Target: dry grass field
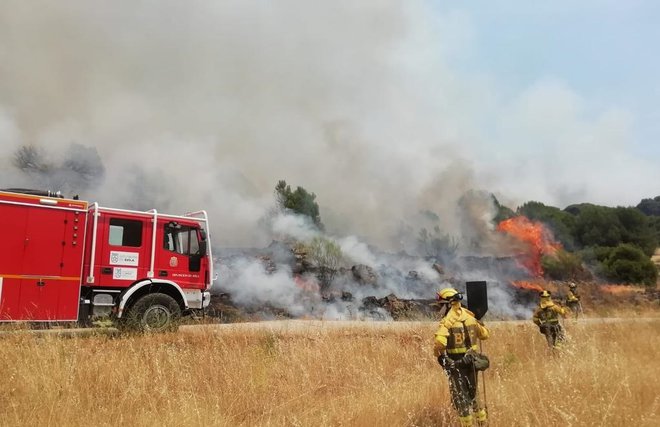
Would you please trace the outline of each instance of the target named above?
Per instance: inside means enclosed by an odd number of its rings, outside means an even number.
[[[448,426],[458,424],[449,400],[447,382],[431,354],[431,339],[436,325],[430,323],[392,324],[382,323],[340,327],[301,327],[279,331],[242,328],[201,328],[163,335],[110,337],[100,336],[70,338],[16,334],[0,335],[0,426],[180,426]],[[604,323],[566,323],[571,342],[561,354],[548,354],[544,339],[531,324],[497,323],[492,325],[493,339],[484,344],[493,364],[486,374],[490,426],[660,426],[660,319],[640,320],[632,322]]]

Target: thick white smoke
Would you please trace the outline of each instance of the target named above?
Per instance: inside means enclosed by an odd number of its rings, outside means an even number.
[[[1,63],[0,104],[13,112],[14,125],[22,142],[56,151],[75,141],[97,147],[106,164],[107,178],[103,188],[85,196],[110,204],[143,205],[145,201],[159,204],[161,209],[207,208],[213,214],[215,234],[228,246],[254,244],[258,236],[252,229],[269,203],[275,182],[282,177],[317,192],[322,206],[330,206],[350,231],[381,240],[415,201],[416,191],[434,170],[452,162],[450,157],[432,166],[426,154],[432,144],[438,151],[443,132],[420,87],[410,87],[410,76],[402,74],[407,64],[405,44],[423,11],[396,2],[365,4],[343,1],[323,4],[295,1],[272,3],[234,1],[224,2],[122,2],[114,3],[74,1],[64,6],[41,3],[8,2],[2,5],[0,32]]]
[[[101,186],[84,188],[81,196],[110,206],[178,212],[208,209],[215,246],[266,246],[274,233],[307,239],[314,235],[288,216],[278,217],[266,233],[262,221],[272,207],[274,186],[280,178],[316,193],[327,232],[355,262],[376,266],[385,261],[368,248],[370,243],[392,251],[411,248],[420,227],[440,226],[440,232],[461,237],[461,252],[472,250],[463,243],[477,240],[487,255],[488,243],[500,249],[502,241],[491,242],[492,201],[478,198],[465,203],[465,192],[476,188],[494,192],[506,206],[533,199],[560,206],[575,202],[625,204],[656,195],[660,171],[649,160],[636,157],[630,150],[635,117],[616,108],[595,109],[563,83],[551,77],[540,79],[521,93],[504,96],[489,76],[469,74],[456,65],[456,58],[474,53],[478,30],[464,12],[441,13],[431,2],[402,0],[310,2],[302,0],[262,1],[125,1],[71,0],[64,2],[6,0],[0,4],[0,187],[27,187],[32,181],[12,166],[12,153],[25,143],[57,158],[74,143],[97,149],[106,171]],[[434,273],[426,266],[403,263],[397,271],[415,270],[432,281]],[[278,275],[264,279],[289,292],[291,283]],[[250,264],[237,284],[252,282],[257,272]],[[421,210],[437,215],[432,225],[425,222]]]
[[[240,305],[250,307],[262,307],[268,304],[277,308],[285,308],[292,316],[298,316],[310,314],[320,298],[318,293],[308,292],[297,285],[294,280],[290,270],[284,265],[279,265],[277,271],[271,272],[266,271],[263,264],[257,261],[240,258],[230,265],[221,264],[219,271],[225,290],[230,292],[233,300]]]
[[[211,211],[213,232],[223,246],[264,244],[255,224],[270,204],[274,184],[281,178],[316,192],[328,230],[338,234],[358,235],[381,245],[397,247],[396,234],[403,220],[425,208],[437,213],[445,230],[460,227],[453,208],[464,191],[481,187],[504,196],[506,203],[538,198],[549,203],[584,201],[625,202],[630,192],[610,188],[612,173],[621,181],[650,173],[644,180],[627,181],[626,188],[635,185],[649,197],[655,189],[646,184],[658,173],[626,151],[631,129],[625,112],[613,110],[591,118],[585,115],[582,99],[560,83],[542,81],[512,99],[502,99],[488,80],[452,69],[453,59],[472,52],[476,29],[465,12],[440,13],[430,2],[396,0],[357,2],[345,0],[324,3],[290,0],[274,2],[217,1],[112,2],[73,0],[64,3],[9,1],[0,4],[0,128],[3,187],[12,186],[23,178],[7,173],[7,159],[20,142],[58,152],[75,143],[96,147],[106,166],[105,185],[82,196],[108,204],[179,211],[203,208]],[[612,159],[624,159],[632,167],[612,167]]]

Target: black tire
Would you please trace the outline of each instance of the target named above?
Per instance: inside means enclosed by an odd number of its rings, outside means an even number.
[[[141,332],[158,332],[173,331],[177,330],[181,316],[181,308],[174,298],[168,295],[161,293],[153,293],[141,297],[130,307],[120,323],[122,329]]]

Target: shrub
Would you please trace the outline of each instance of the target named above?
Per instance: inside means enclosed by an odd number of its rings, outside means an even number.
[[[586,264],[595,265],[603,262],[607,259],[614,248],[613,247],[595,246],[591,246],[579,252],[582,259]]]
[[[314,237],[307,248],[308,259],[317,267],[323,267],[335,270],[340,267],[344,258],[341,249],[337,243],[332,240],[322,237]]]
[[[571,253],[561,249],[554,255],[547,255],[542,257],[541,262],[545,275],[550,278],[556,280],[567,280],[574,279],[576,280],[584,277],[586,273],[582,265],[582,258],[577,254]]]
[[[604,272],[610,279],[621,282],[634,283],[641,283],[647,285],[655,285],[658,277],[658,272],[656,267],[643,251],[637,247],[629,244],[621,244],[611,250],[608,256],[603,262]]]

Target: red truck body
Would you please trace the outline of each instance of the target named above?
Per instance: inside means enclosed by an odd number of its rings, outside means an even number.
[[[4,229],[0,250],[0,321],[29,321],[34,322],[87,321],[95,317],[111,315],[118,319],[126,318],[130,314],[157,330],[158,320],[170,321],[194,309],[203,309],[209,303],[213,269],[208,232],[208,218],[204,211],[179,216],[162,214],[155,211],[142,212],[98,207],[96,203],[50,196],[47,192],[0,191],[0,219]]]

